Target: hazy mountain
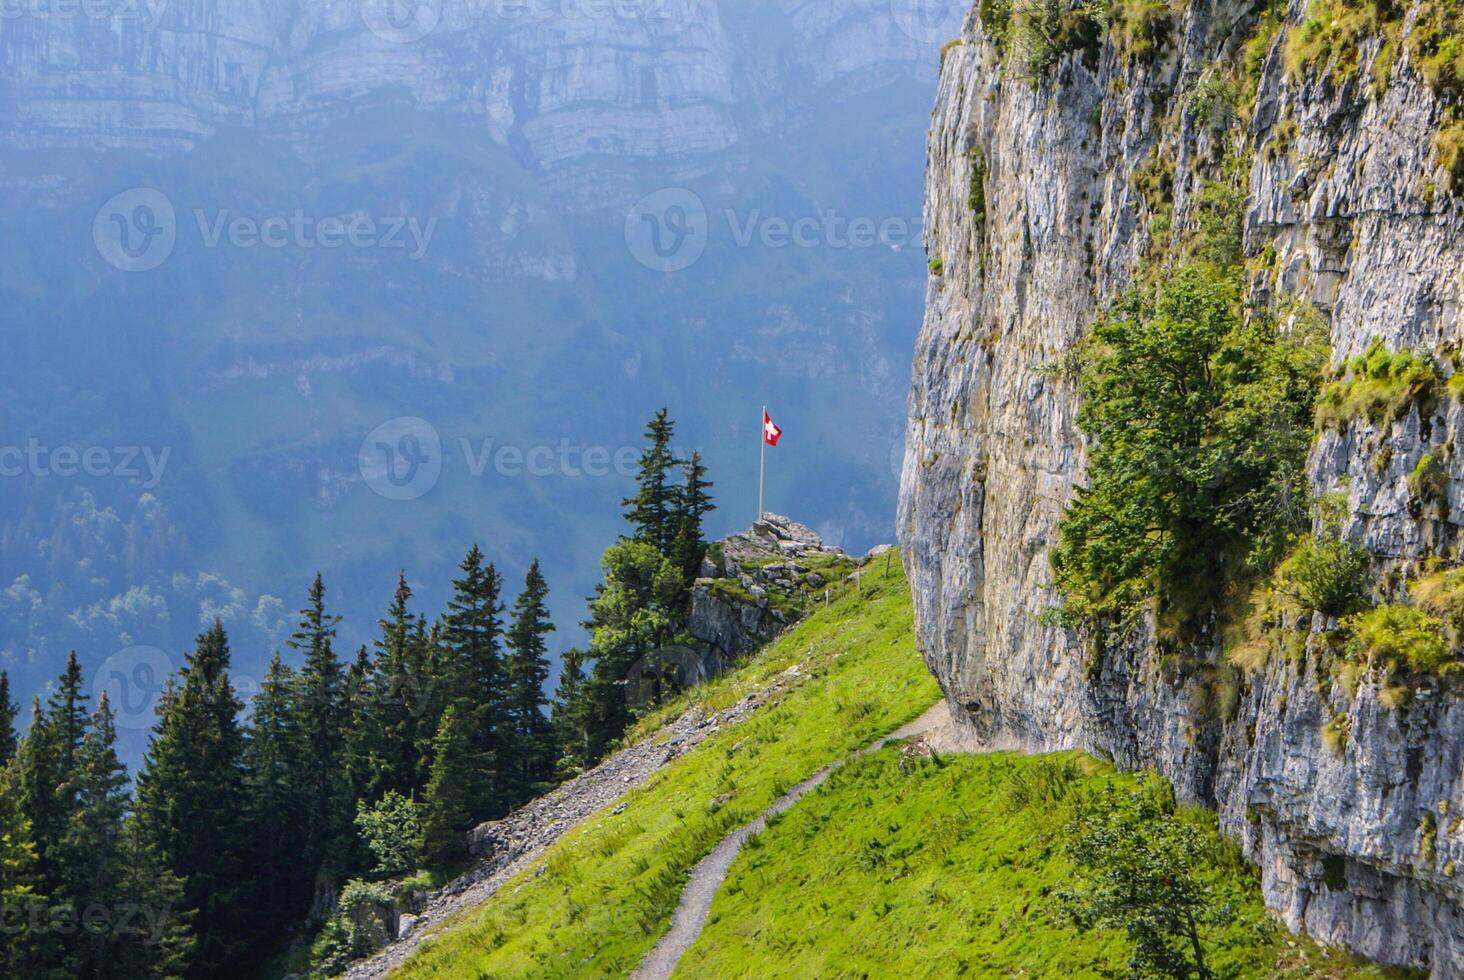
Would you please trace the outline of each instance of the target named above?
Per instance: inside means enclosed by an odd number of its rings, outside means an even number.
[[[915,1],[479,0],[422,5],[271,0],[114,0],[75,9],[25,0],[0,17],[0,302],[6,329],[0,477],[0,662],[26,698],[58,671],[69,646],[123,699],[122,727],[139,733],[157,680],[204,622],[219,614],[230,628],[245,692],[288,630],[310,575],[321,569],[348,642],[366,641],[401,568],[435,611],[459,556],[476,539],[516,586],[531,556],[543,557],[564,642],[570,641],[601,550],[616,535],[629,458],[653,409],[670,404],[682,446],[704,450],[721,506],[711,531],[744,526],[755,512],[758,409],[766,401],[788,435],[770,459],[769,503],[851,549],[891,537],[907,372],[926,276],[919,225],[923,143],[942,41],[960,31],[960,4]]]

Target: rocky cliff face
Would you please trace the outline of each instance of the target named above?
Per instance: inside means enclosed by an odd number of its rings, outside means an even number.
[[[1464,704],[1444,686],[1421,682],[1406,706],[1388,708],[1370,672],[1352,689],[1309,658],[1274,657],[1257,673],[1241,676],[1236,703],[1218,709],[1210,695],[1214,674],[1229,670],[1220,642],[1185,652],[1192,667],[1174,671],[1148,629],[1092,666],[1074,633],[1038,619],[1054,602],[1049,556],[1065,506],[1085,476],[1074,378],[1060,367],[1094,318],[1133,279],[1151,245],[1171,227],[1145,193],[1161,173],[1175,229],[1193,218],[1200,186],[1239,145],[1245,193],[1245,250],[1252,296],[1311,305],[1328,325],[1336,359],[1360,353],[1375,338],[1394,351],[1422,345],[1431,356],[1464,338],[1464,217],[1432,139],[1447,111],[1404,43],[1396,60],[1379,58],[1377,39],[1352,38],[1359,70],[1350,80],[1286,66],[1287,35],[1307,15],[1305,0],[1291,0],[1279,31],[1268,36],[1248,3],[1195,0],[1152,25],[1152,48],[1121,43],[1118,25],[1032,74],[1019,69],[972,10],[959,42],[947,48],[928,147],[926,241],[933,272],[915,362],[898,524],[915,591],[920,642],[959,719],[987,744],[1045,750],[1077,746],[1166,774],[1184,796],[1218,807],[1223,825],[1260,865],[1267,899],[1292,928],[1386,961],[1429,966],[1438,977],[1464,976],[1464,878],[1453,873],[1464,852]],[[1408,578],[1428,556],[1451,557],[1461,523],[1463,413],[1452,400],[1412,405],[1397,422],[1352,421],[1321,431],[1309,460],[1315,490],[1346,493],[1349,537],[1367,546],[1382,577]],[[1204,93],[1240,62],[1247,44],[1257,53],[1255,91],[1239,115],[1215,112]],[[1426,515],[1411,507],[1407,479],[1426,452],[1444,461],[1442,500]],[[1328,625],[1318,617],[1288,627],[1312,645]],[[1321,736],[1329,720],[1351,731],[1340,751]],[[1420,15],[1416,4],[1400,21],[1404,37]]]

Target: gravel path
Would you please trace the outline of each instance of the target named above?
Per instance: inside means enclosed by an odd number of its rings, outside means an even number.
[[[892,742],[917,736],[936,736],[936,740],[949,744],[952,727],[947,703],[941,700],[917,720],[867,746],[845,759],[838,760],[824,767],[780,797],[756,818],[733,831],[694,867],[673,916],[670,929],[643,961],[633,975],[634,980],[669,980],[681,958],[702,932],[712,903],[737,855],[748,838],[766,828],[767,818],[790,809],[800,798],[823,782],[847,761],[875,751]]]
[[[474,867],[430,898],[416,917],[403,916],[404,935],[371,958],[355,964],[342,975],[351,980],[379,980],[403,964],[419,945],[452,918],[486,901],[507,881],[535,865],[550,846],[575,826],[612,803],[629,790],[646,782],[654,773],[723,728],[735,724],[787,688],[799,682],[801,667],[795,664],[757,692],[751,693],[730,707],[709,716],[695,707],[642,742],[612,755],[606,761],[500,820],[479,825],[467,834],[471,850],[484,858]]]

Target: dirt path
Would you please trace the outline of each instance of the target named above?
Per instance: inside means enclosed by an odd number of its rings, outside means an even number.
[[[468,834],[473,853],[484,856],[473,868],[429,898],[416,915],[405,919],[403,935],[372,957],[354,964],[343,974],[349,980],[379,980],[404,963],[420,944],[460,914],[482,904],[504,884],[541,860],[545,851],[571,829],[608,806],[631,789],[645,783],[653,774],[715,733],[738,722],[801,682],[801,665],[796,665],[728,708],[708,716],[694,707],[647,739],[612,755],[603,763],[499,821],[479,825]]]
[[[672,918],[671,927],[632,975],[635,980],[669,980],[681,958],[703,931],[712,903],[737,855],[748,838],[764,829],[768,818],[787,810],[849,760],[875,751],[892,742],[917,736],[928,736],[942,751],[954,742],[953,728],[947,704],[942,699],[918,719],[847,757],[827,765],[791,789],[750,822],[734,830],[694,867]]]

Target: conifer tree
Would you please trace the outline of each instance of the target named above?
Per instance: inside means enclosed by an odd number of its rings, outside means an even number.
[[[245,844],[244,739],[236,718],[242,707],[229,678],[230,656],[227,638],[221,622],[217,622],[198,639],[174,685],[167,690],[159,707],[160,718],[137,782],[136,804],[140,830],[147,845],[160,855],[168,869],[185,882],[184,905],[195,912],[193,923],[197,944],[195,971],[201,975],[216,975],[238,970],[248,934],[250,885]]]
[[[0,771],[0,909],[11,910],[5,943],[0,943],[0,975],[14,977],[41,976],[45,965],[40,952],[38,938],[31,934],[28,910],[32,905],[44,906],[46,897],[38,891],[37,854],[30,823],[22,804],[21,763],[19,758],[12,758]]]
[[[431,775],[423,800],[421,853],[428,864],[446,864],[458,859],[465,852],[463,835],[471,820],[471,778],[473,766],[469,732],[458,705],[451,704],[444,710],[438,732],[433,744]]]
[[[95,929],[82,928],[64,937],[68,948],[64,967],[75,976],[111,976],[113,964],[127,934],[120,931],[133,925],[114,920],[111,915],[123,904],[122,879],[124,872],[121,836],[128,805],[126,772],[115,752],[116,734],[112,709],[104,691],[79,751],[69,791],[77,801],[62,839],[57,846],[59,871],[64,885],[61,893],[81,920],[92,909],[101,909],[107,916]]]
[[[546,789],[553,776],[555,757],[553,734],[544,710],[547,704],[544,687],[550,672],[546,636],[555,630],[546,605],[548,587],[536,559],[526,574],[524,588],[515,602],[512,625],[509,630],[507,667],[512,755],[508,768],[508,789],[511,805],[517,805]]]
[[[373,779],[367,794],[373,802],[392,790],[409,797],[419,784],[417,718],[428,707],[430,694],[427,690],[421,658],[423,649],[416,624],[408,609],[412,594],[404,575],[400,575],[392,603],[385,618],[379,624],[383,635],[376,641],[375,667],[367,693],[367,724],[373,744],[369,750],[374,760]]]
[[[676,464],[670,442],[674,432],[674,423],[668,418],[668,410],[662,407],[648,424],[645,433],[649,444],[640,457],[636,496],[621,501],[626,509],[625,518],[634,528],[633,539],[648,543],[663,555],[672,553],[677,533],[676,506],[678,489],[671,481],[671,471]]]
[[[313,869],[303,869],[300,857],[304,847],[303,820],[304,797],[301,786],[303,741],[292,706],[297,683],[294,671],[275,654],[253,703],[245,757],[246,791],[250,849],[257,863],[254,906],[261,911],[258,926],[270,932],[287,924],[307,910],[313,885]]]
[[[351,826],[352,813],[343,771],[344,671],[332,647],[339,618],[325,613],[323,579],[317,574],[310,589],[307,605],[300,611],[300,622],[287,645],[304,653],[304,662],[297,673],[293,711],[302,742],[301,767],[298,784],[303,797],[303,850],[298,859],[322,878],[318,886],[326,888],[338,869],[333,866],[341,860],[339,848]]]
[[[169,870],[161,854],[148,843],[137,820],[125,820],[120,837],[120,865],[122,873],[118,888],[119,908],[136,908],[140,913],[111,951],[110,972],[99,974],[105,980],[132,980],[136,978],[171,980],[188,974],[197,946],[190,925],[193,914],[187,907],[183,880]]]
[[[585,653],[577,649],[570,649],[564,653],[552,706],[551,722],[557,754],[556,777],[567,780],[590,766],[589,702],[586,694]]]
[[[0,769],[14,756],[18,743],[15,724],[18,708],[10,699],[10,685],[7,673],[0,670]]]
[[[43,893],[50,894],[59,886],[59,877],[55,872],[53,862],[47,854],[47,847],[59,837],[69,816],[64,810],[58,790],[64,778],[61,770],[57,736],[42,708],[39,697],[32,701],[31,721],[25,736],[18,745],[16,759],[17,765],[16,784],[21,811],[28,826],[36,858],[34,870],[37,888]]]
[[[353,816],[352,825],[345,829],[339,848],[343,862],[342,874],[346,876],[363,874],[372,867],[372,855],[359,835],[354,832],[354,815],[362,800],[371,805],[377,798],[370,796],[376,767],[375,751],[380,741],[370,727],[369,694],[373,679],[374,668],[364,644],[346,672],[344,687],[344,709],[343,774],[346,798],[350,805]]]
[[[474,815],[486,819],[506,811],[500,776],[508,757],[505,674],[501,646],[502,627],[499,576],[492,563],[484,564],[482,552],[475,544],[461,563],[462,577],[453,583],[454,591],[444,623],[444,639],[450,662],[452,700],[468,733],[471,757],[469,802]]]
[[[709,492],[714,485],[706,479],[706,470],[699,452],[694,452],[683,465],[684,482],[676,496],[676,537],[672,556],[681,570],[688,588],[700,573],[700,567],[707,550],[707,543],[703,537],[703,520],[706,514],[716,509]]]

